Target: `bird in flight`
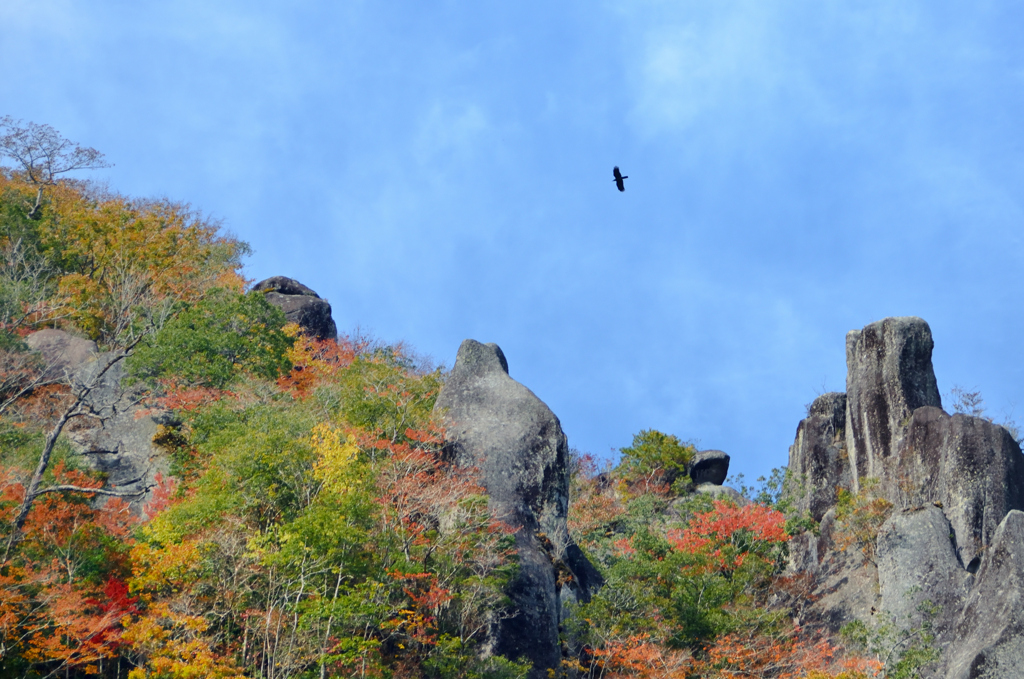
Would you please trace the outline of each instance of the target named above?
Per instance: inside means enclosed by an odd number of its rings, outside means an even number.
[[[614,180],[619,191],[623,192],[625,191],[624,180],[629,176],[623,176],[616,165],[613,169]]]

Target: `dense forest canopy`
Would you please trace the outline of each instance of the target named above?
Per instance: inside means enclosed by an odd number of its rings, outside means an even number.
[[[511,611],[505,588],[517,569],[512,530],[492,515],[476,471],[445,462],[445,433],[432,413],[445,374],[422,365],[403,348],[356,336],[327,341],[306,337],[258,292],[247,292],[241,266],[248,247],[188,204],[123,196],[66,173],[101,165],[103,155],[65,140],[53,128],[4,119],[0,146],[7,164],[0,168],[0,475],[0,674],[13,677],[407,677],[526,677],[528,664],[487,653],[486,630]],[[695,493],[685,470],[695,450],[677,437],[648,429],[638,434],[616,468],[600,468],[588,455],[574,455],[569,520],[572,537],[606,578],[593,600],[569,607],[562,632],[566,656],[558,675],[578,677],[827,677],[913,676],[901,657],[858,658],[793,625],[792,617],[806,595],[806,583],[784,574],[789,535],[808,528],[776,492],[739,503]],[[137,406],[170,414],[155,439],[171,463],[144,503],[109,486],[67,439],[68,427],[88,426],[94,381],[56,370],[26,344],[26,336],[48,327],[95,341],[104,370],[127,369],[122,388],[135,390]],[[878,518],[869,512],[852,497],[850,516]]]

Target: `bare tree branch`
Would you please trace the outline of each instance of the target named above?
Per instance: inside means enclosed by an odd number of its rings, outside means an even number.
[[[135,491],[129,491],[112,489],[92,488],[65,484],[38,489],[36,492],[36,497],[51,492],[71,492],[90,493],[98,495],[117,497],[137,497],[143,495],[154,487],[152,484]]]
[[[9,115],[0,118],[0,130],[7,130],[6,134],[0,135],[0,157],[9,157],[16,162],[32,184],[38,186],[35,201],[28,214],[29,219],[35,218],[42,203],[43,187],[55,185],[59,175],[76,170],[105,168],[112,165],[104,160],[104,154],[90,147],[84,147],[63,137],[57,130],[48,125],[29,122],[23,125],[21,120],[16,120]]]
[[[22,127],[22,121],[13,119],[10,115],[0,118],[0,128],[10,130],[7,134],[0,136],[0,154],[12,158],[19,164],[33,184],[53,185],[58,175],[77,170],[106,168],[112,166],[104,160],[104,154],[92,148],[82,146],[62,137],[58,131],[49,125],[29,122]]]
[[[45,492],[55,492],[55,487],[40,488],[44,475],[50,464],[53,450],[59,437],[68,422],[74,418],[93,414],[87,403],[87,397],[100,385],[103,378],[113,366],[127,357],[141,337],[127,348],[113,356],[87,381],[74,385],[74,400],[63,412],[56,423],[47,435],[37,466],[26,488],[24,497],[13,522],[12,529],[1,563],[6,563],[23,536],[22,532],[29,513],[36,498]],[[98,493],[97,489],[80,489],[73,487],[81,492]],[[109,491],[99,494],[108,494],[121,491]]]

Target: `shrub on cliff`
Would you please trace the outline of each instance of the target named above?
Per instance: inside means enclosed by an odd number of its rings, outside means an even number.
[[[622,479],[631,484],[640,483],[646,486],[664,484],[679,494],[688,480],[687,466],[696,452],[694,446],[683,442],[676,436],[650,429],[643,430],[634,436],[631,445],[620,449],[622,458],[617,471]]]

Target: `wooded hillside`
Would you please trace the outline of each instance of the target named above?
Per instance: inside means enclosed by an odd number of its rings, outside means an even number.
[[[529,664],[490,653],[487,631],[503,617],[515,615],[505,588],[517,571],[514,530],[492,515],[476,469],[452,465],[434,405],[446,373],[425,365],[404,347],[357,336],[320,340],[305,335],[259,292],[248,292],[241,266],[248,248],[189,205],[127,197],[65,174],[102,164],[102,155],[64,140],[53,128],[4,119],[0,143],[6,162],[0,173],[0,674],[6,677],[190,678],[195,677],[526,677]],[[563,663],[555,674],[570,677],[773,677],[810,679],[912,676],[920,657],[851,655],[795,624],[809,595],[805,580],[785,573],[789,535],[808,527],[769,486],[755,501],[695,493],[686,468],[695,449],[673,435],[640,432],[616,468],[604,468],[587,455],[573,454],[569,523],[571,535],[606,581],[590,602],[567,605],[561,632]],[[123,364],[128,374],[118,385],[141,408],[168,413],[156,437],[170,468],[143,492],[113,488],[68,438],[68,432],[107,416],[93,406],[103,373]],[[25,338],[46,327],[97,343],[93,370],[87,374],[31,349]],[[871,520],[872,504],[849,505]]]

